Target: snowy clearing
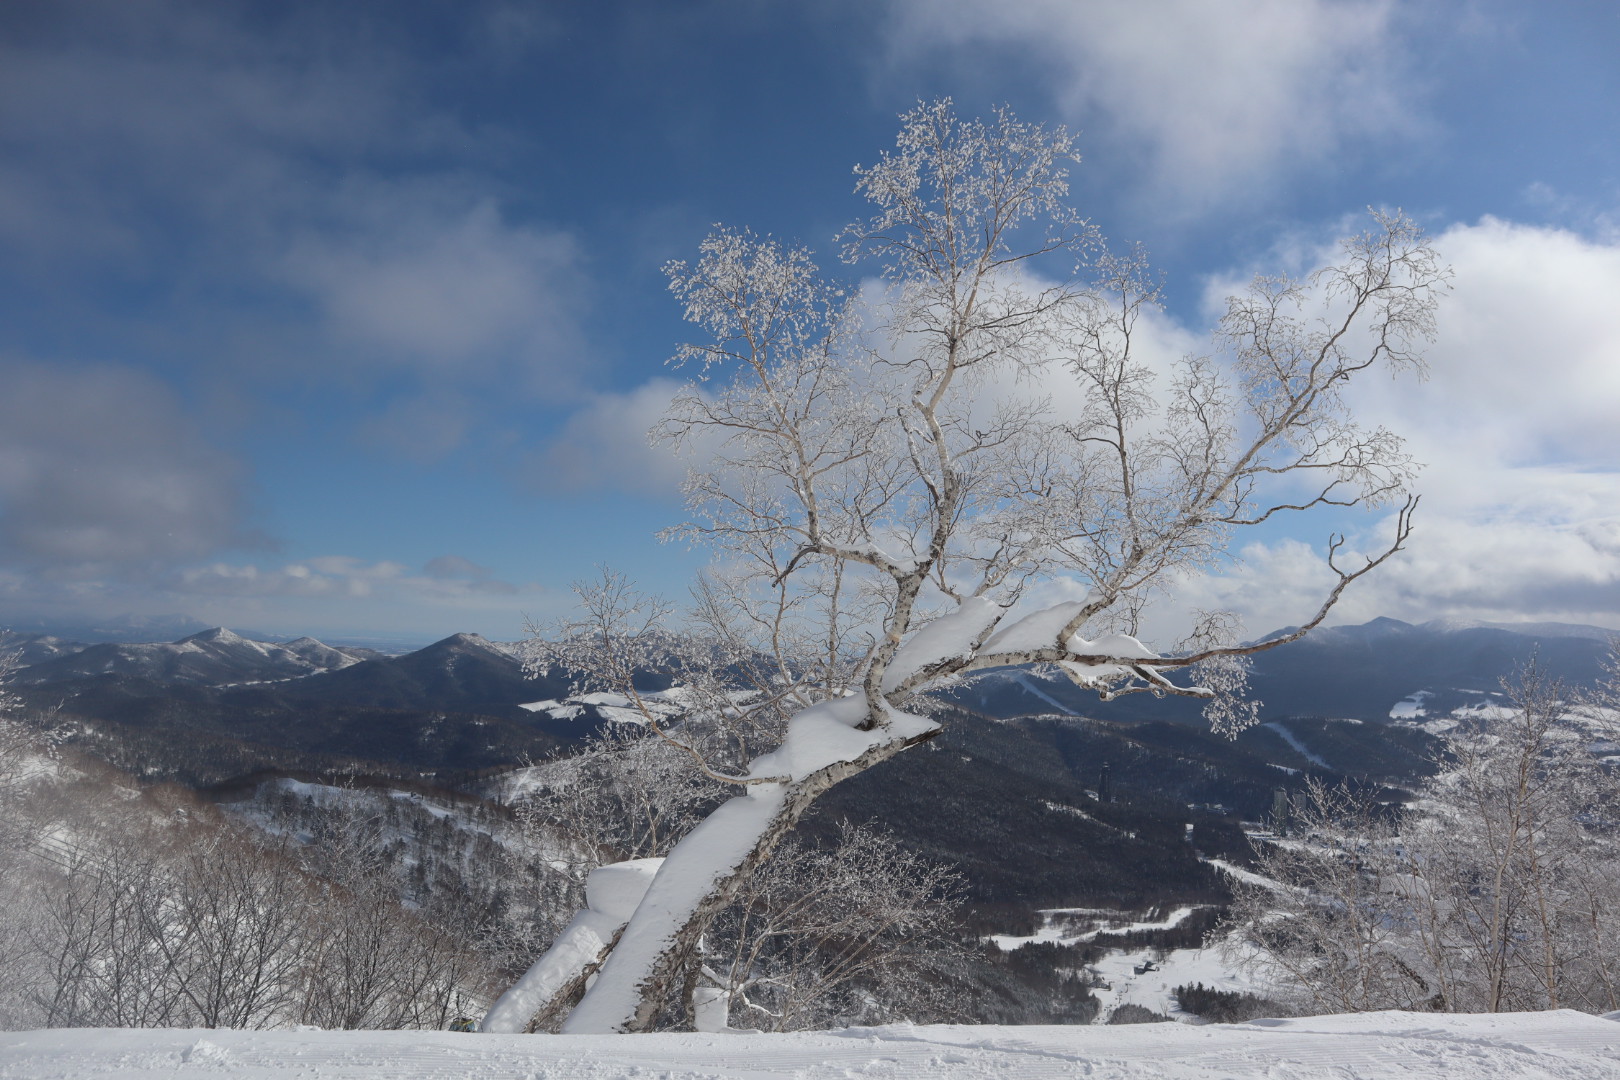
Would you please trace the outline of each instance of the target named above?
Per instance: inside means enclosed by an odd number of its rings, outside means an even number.
[[[705,1078],[1011,1078],[1074,1077],[1170,1080],[1352,1078],[1359,1080],[1422,1080],[1468,1076],[1472,1080],[1615,1080],[1620,1077],[1620,1023],[1564,1010],[1550,1013],[1458,1015],[1389,1012],[1218,1025],[1155,1024],[1112,1027],[895,1026],[827,1032],[748,1036],[705,1034],[535,1036],[393,1031],[56,1030],[0,1034],[0,1078],[39,1080],[97,1077],[143,1080],[228,1076],[241,1080],[281,1080],[295,1076],[331,1080],[474,1080],[500,1078],[588,1080],[633,1076],[678,1080]]]
[[[1092,990],[1101,1005],[1094,1024],[1105,1025],[1121,1005],[1136,1005],[1160,1016],[1197,1021],[1182,1010],[1174,989],[1198,983],[1215,990],[1267,997],[1277,994],[1273,985],[1244,966],[1237,954],[1252,955],[1252,949],[1239,945],[1231,955],[1221,944],[1205,948],[1179,949],[1166,952],[1150,948],[1109,952],[1090,968],[1102,982]]]
[[[1273,721],[1260,726],[1274,731],[1297,753],[1313,764],[1325,769],[1332,769],[1326,761],[1303,744],[1292,731],[1279,721]]]
[[[1043,924],[1036,934],[1027,936],[991,935],[987,938],[1004,951],[1011,951],[1029,944],[1050,944],[1071,945],[1094,940],[1099,934],[1118,934],[1139,931],[1168,929],[1177,926],[1196,910],[1209,905],[1180,906],[1163,919],[1123,922],[1116,917],[1122,913],[1098,909],[1041,909],[1037,913],[1042,916]],[[1103,918],[1086,920],[1103,924],[1080,930],[1074,926],[1074,915],[1101,914]]]
[[[1201,860],[1239,881],[1278,891],[1289,891],[1291,887],[1273,879],[1220,859],[1206,857]],[[1268,835],[1267,839],[1274,843],[1280,843],[1286,846],[1288,842]]]
[[[1033,696],[1052,706],[1061,714],[1069,716],[1079,715],[1073,710],[1046,692],[1032,676],[1024,671],[1020,671],[1016,676],[1014,681]]]
[[[1393,706],[1389,712],[1389,718],[1399,720],[1410,720],[1426,716],[1425,702],[1434,696],[1433,692],[1425,690],[1418,690]]]

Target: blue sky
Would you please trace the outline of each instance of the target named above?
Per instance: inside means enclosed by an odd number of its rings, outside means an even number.
[[[680,517],[676,466],[643,445],[676,376],[663,363],[685,335],[659,266],[692,253],[713,222],[744,225],[829,251],[834,232],[860,214],[849,170],[892,144],[899,111],[944,94],[968,115],[1005,102],[1021,116],[1082,132],[1073,199],[1115,241],[1143,241],[1170,280],[1166,326],[1195,343],[1226,284],[1311,257],[1369,205],[1400,206],[1426,222],[1458,274],[1427,382],[1372,386],[1361,412],[1402,432],[1427,465],[1424,514],[1410,552],[1345,603],[1341,617],[1620,620],[1620,14],[1611,4],[1344,0],[892,0],[888,2],[273,3],[7,0],[0,20],[0,624],[24,628],[168,613],[273,633],[430,639],[465,629],[505,638],[567,606],[569,584],[604,562],[674,594],[703,557],[652,538]],[[1241,568],[1186,584],[1188,601],[1238,607],[1256,631],[1298,619],[1321,582],[1321,543],[1330,525],[1376,536],[1377,515],[1256,537]]]

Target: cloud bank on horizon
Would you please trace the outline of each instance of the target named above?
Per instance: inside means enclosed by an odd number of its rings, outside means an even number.
[[[1425,469],[1419,530],[1406,554],[1345,599],[1340,616],[1620,622],[1620,217],[1619,18],[1599,12],[1525,10],[1504,0],[1421,5],[1390,0],[1244,0],[1237,4],[918,0],[788,11],[726,0],[669,8],[626,1],[571,8],[479,0],[451,12],[423,6],[21,0],[0,10],[0,622],[22,628],[171,612],[268,632],[435,637],[465,628],[504,638],[569,603],[568,584],[604,561],[675,594],[701,556],[656,544],[653,533],[679,517],[680,464],[645,440],[680,376],[663,365],[684,333],[658,267],[690,254],[714,220],[750,226],[830,250],[832,232],[857,213],[847,170],[891,144],[896,114],[920,98],[951,94],[965,114],[1007,102],[1025,119],[1067,124],[1083,133],[1074,198],[1113,239],[1146,241],[1171,281],[1162,348],[1196,348],[1223,289],[1251,274],[1304,265],[1369,204],[1403,207],[1428,225],[1456,272],[1427,377],[1369,387],[1358,411],[1404,435]],[[1228,572],[1186,583],[1190,600],[1241,610],[1255,632],[1296,621],[1316,599],[1328,527],[1370,546],[1388,522],[1361,517],[1263,533]]]

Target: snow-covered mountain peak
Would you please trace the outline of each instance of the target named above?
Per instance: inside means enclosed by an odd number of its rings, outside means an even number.
[[[1570,638],[1605,641],[1620,635],[1620,631],[1590,625],[1555,622],[1528,622],[1510,623],[1448,617],[1423,623],[1421,629],[1441,633],[1450,633],[1478,629],[1498,630],[1535,637]]]
[[[470,650],[487,653],[509,659],[512,655],[510,651],[476,633],[470,632],[460,632],[427,647],[423,652],[432,650],[449,651],[465,651]]]
[[[220,625],[188,636],[180,640],[184,642],[211,643],[229,645],[243,642],[247,639]]]
[[[121,676],[141,678],[158,682],[221,686],[285,681],[354,665],[363,658],[306,637],[285,646],[248,638],[223,627],[214,627],[171,642],[91,645],[67,656],[45,660],[26,670],[24,678],[32,683],[90,676]]]

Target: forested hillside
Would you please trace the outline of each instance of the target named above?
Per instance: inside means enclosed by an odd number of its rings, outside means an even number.
[[[585,829],[646,797],[606,794],[590,809],[577,792],[624,782],[577,771],[603,744],[622,757],[639,731],[613,705],[568,703],[563,682],[528,679],[514,655],[464,634],[404,657],[350,656],[310,642],[291,643],[334,666],[270,681],[246,677],[286,654],[214,632],[165,646],[88,646],[31,638],[37,660],[10,684],[35,705],[16,759],[34,779],[9,789],[23,843],[43,869],[13,860],[7,872],[22,894],[40,898],[8,932],[57,945],[33,955],[8,1009],[35,1022],[201,1022],[189,988],[208,959],[186,955],[136,1003],[119,1003],[62,974],[91,958],[62,950],[91,947],[62,918],[117,917],[109,898],[141,883],[128,919],[165,896],[205,906],[268,890],[307,911],[243,933],[326,934],[318,927],[365,924],[456,972],[452,978],[405,966],[344,992],[368,1003],[340,1005],[325,980],[353,959],[294,963],[295,945],[262,958],[299,989],[239,1001],[223,986],[212,1009],[237,1009],[240,1023],[308,1022],[442,1025],[449,1013],[478,1012],[546,946],[582,901],[584,876],[597,862],[661,851],[663,843]],[[1017,1021],[1092,1019],[1101,1007],[1086,980],[1068,977],[1116,951],[1196,947],[1211,919],[1122,936],[1106,929],[1185,907],[1217,915],[1232,899],[1233,879],[1214,865],[1257,866],[1248,830],[1271,819],[1281,790],[1296,805],[1310,782],[1350,783],[1367,798],[1399,802],[1439,765],[1437,693],[1412,695],[1406,673],[1396,675],[1412,715],[1384,723],[1342,717],[1321,697],[1315,715],[1273,718],[1232,740],[1171,721],[1047,714],[998,718],[946,702],[947,731],[927,746],[835,788],[799,828],[801,845],[835,858],[852,825],[951,875],[953,946],[940,956],[958,990],[933,1002],[938,1015]],[[141,935],[100,944],[113,967],[146,964],[175,945]],[[1565,666],[1588,671],[1587,639],[1552,638]],[[714,802],[715,792],[696,787],[666,834]],[[1012,952],[979,943],[984,934],[1040,942]],[[533,801],[577,773],[569,803]],[[1430,653],[1457,639],[1453,630],[1429,630]],[[1483,690],[1465,698],[1464,712],[1501,699]],[[1368,661],[1353,647],[1344,661],[1355,673]],[[1116,913],[1083,917],[1042,914],[1058,909]],[[1491,663],[1518,655],[1518,646],[1486,656]],[[194,646],[230,646],[223,660]],[[1389,627],[1360,628],[1382,641]],[[1334,668],[1318,649],[1316,670]]]

